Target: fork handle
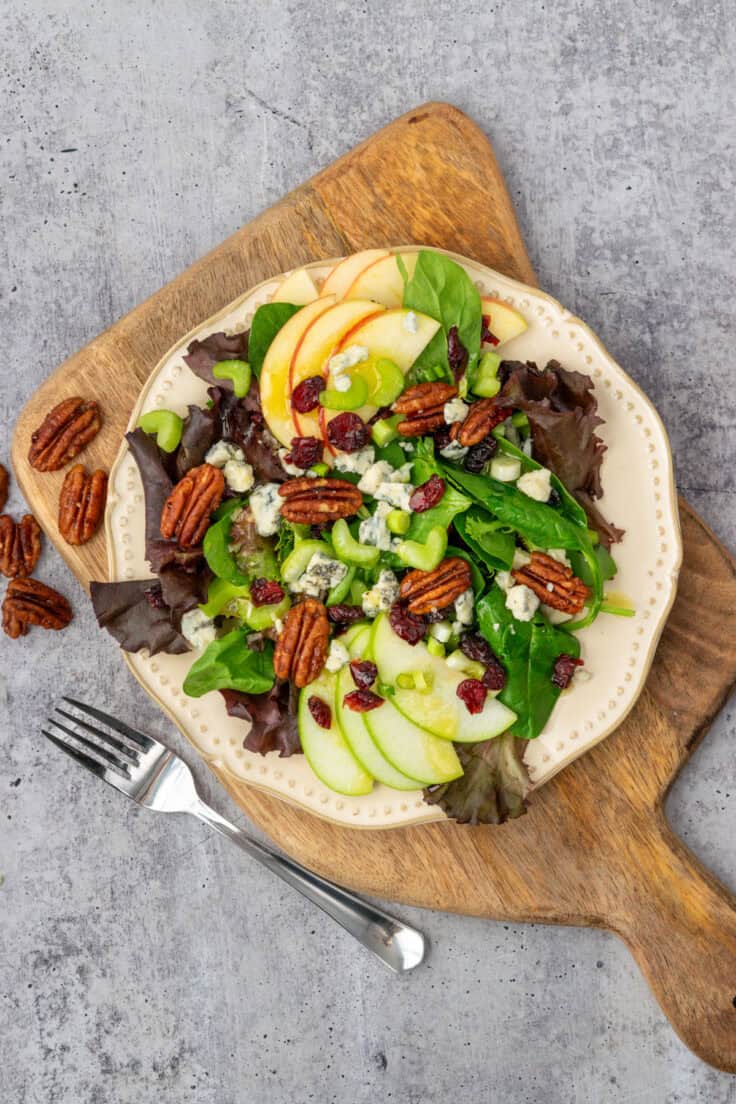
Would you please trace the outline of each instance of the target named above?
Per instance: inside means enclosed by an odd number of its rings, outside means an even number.
[[[310,871],[306,868],[255,840],[199,799],[189,811],[215,831],[229,839],[323,910],[391,969],[401,974],[422,963],[425,951],[425,939],[421,932],[401,922],[384,911]]]

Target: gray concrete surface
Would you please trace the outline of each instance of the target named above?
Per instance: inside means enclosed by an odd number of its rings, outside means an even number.
[[[518,0],[513,4],[280,3],[178,0],[4,0],[0,14],[0,321],[0,458],[5,457],[14,412],[58,362],[288,189],[394,116],[429,98],[447,98],[473,115],[494,139],[542,285],[587,319],[658,404],[672,436],[681,488],[726,542],[735,548],[733,359],[735,31],[728,3],[643,0]],[[0,916],[0,1100],[5,1104],[229,1104],[432,1102],[724,1104],[736,1100],[736,1081],[703,1065],[675,1038],[622,945],[602,932],[510,926],[404,910],[432,939],[428,966],[401,981],[385,974],[306,904],[196,823],[172,822],[139,812],[62,763],[39,738],[39,725],[54,694],[73,688],[171,739],[170,729],[126,673],[58,557],[47,549],[40,571],[75,600],[77,619],[62,639],[36,631],[23,644],[0,643]],[[674,789],[668,811],[678,831],[725,883],[736,889],[734,719],[728,707]],[[237,815],[200,766],[197,774],[219,810]]]

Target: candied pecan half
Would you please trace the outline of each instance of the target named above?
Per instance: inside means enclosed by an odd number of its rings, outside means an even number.
[[[32,467],[42,472],[58,470],[77,455],[96,435],[102,425],[98,404],[93,400],[86,401],[80,397],[76,396],[64,400],[52,409],[32,435],[28,458]]]
[[[41,547],[40,541],[41,530],[35,518],[31,515],[25,515],[18,524],[8,515],[1,515],[0,520],[0,572],[10,579],[31,575],[40,555]]]
[[[0,513],[4,509],[8,496],[9,477],[6,468],[0,463]]]
[[[291,679],[297,688],[302,688],[314,680],[323,669],[328,653],[329,625],[325,605],[316,599],[308,598],[290,609],[286,617],[283,630],[278,638],[273,657],[274,672],[279,679]]]
[[[589,596],[589,589],[572,571],[566,564],[561,563],[543,552],[535,551],[531,554],[531,561],[522,567],[512,570],[512,575],[517,582],[526,586],[536,594],[542,603],[568,614],[576,614],[581,611]]]
[[[399,595],[411,614],[420,615],[428,613],[435,609],[444,609],[472,585],[471,571],[467,561],[458,557],[451,557],[442,561],[437,568],[429,572],[418,570],[409,571],[401,581]]]
[[[16,578],[10,582],[2,606],[2,617],[3,629],[8,636],[14,639],[26,633],[30,625],[36,625],[46,629],[55,630],[63,629],[72,619],[72,611],[67,599],[54,589],[33,578]]]
[[[477,444],[487,437],[493,428],[505,420],[512,413],[509,408],[498,405],[495,398],[485,398],[471,404],[467,417],[462,422],[456,423],[451,427],[451,438],[464,447],[469,447]]]
[[[406,437],[419,436],[431,433],[444,425],[444,405],[458,394],[455,385],[439,382],[426,382],[408,388],[394,404],[393,408],[395,413],[405,416],[405,420],[399,423],[397,427],[399,434]]]
[[[194,548],[200,544],[209,525],[211,515],[219,506],[225,487],[224,472],[206,463],[192,469],[176,484],[163,507],[160,526],[161,534],[165,539],[175,538],[182,550]]]
[[[280,485],[278,494],[285,500],[281,509],[282,516],[289,522],[310,525],[322,522],[329,522],[355,515],[361,507],[363,501],[361,492],[353,485],[344,480],[324,477],[316,478],[301,477],[288,480]]]
[[[101,521],[104,512],[108,477],[104,470],[96,470],[89,476],[82,464],[75,464],[66,475],[60,492],[58,522],[60,533],[68,544],[77,546],[88,542],[96,531]]]

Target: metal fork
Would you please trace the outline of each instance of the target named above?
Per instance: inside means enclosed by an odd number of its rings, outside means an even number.
[[[201,800],[189,767],[171,749],[100,710],[65,696],[62,701],[99,724],[56,707],[56,717],[47,720],[53,731],[42,730],[43,735],[73,759],[138,804],[160,812],[190,813],[235,843],[323,910],[394,971],[402,973],[420,965],[425,955],[425,938],[419,931],[402,923],[384,911],[322,878],[290,859],[263,845],[226,820]],[[118,734],[113,736],[103,725]]]

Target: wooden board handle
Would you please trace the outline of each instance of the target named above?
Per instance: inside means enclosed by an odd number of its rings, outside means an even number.
[[[736,1072],[736,899],[708,872],[674,834],[660,809],[654,816],[648,809],[633,830],[619,839],[626,861],[620,888],[620,911],[616,917],[615,930],[625,940],[669,1020],[685,1044],[705,1061],[728,1072]]]

